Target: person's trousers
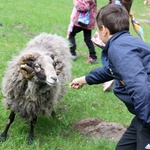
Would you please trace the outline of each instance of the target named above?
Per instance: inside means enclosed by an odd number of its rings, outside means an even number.
[[[92,30],[88,30],[80,27],[74,26],[72,32],[70,34],[68,39],[70,43],[70,51],[72,55],[76,55],[76,42],[75,38],[76,34],[82,31],[83,31],[84,38],[84,42],[85,42],[89,50],[89,56],[94,59],[95,59],[97,58],[94,45],[92,41],[91,42],[91,38]]]
[[[104,52],[102,50],[101,55],[101,59],[103,67],[107,67],[108,65],[108,61],[106,56]]]
[[[116,150],[145,150],[150,149],[150,128],[144,128],[141,124],[137,118],[138,117],[134,117],[130,125],[127,129],[118,143],[116,147]]]

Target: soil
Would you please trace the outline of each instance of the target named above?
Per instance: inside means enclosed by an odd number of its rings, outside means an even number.
[[[96,118],[88,118],[80,120],[79,120],[75,122],[74,126],[75,128],[80,134],[89,136],[90,137],[97,138],[101,138],[109,140],[118,141],[122,136],[126,129],[125,127],[117,123],[111,122],[106,122],[100,119]]]

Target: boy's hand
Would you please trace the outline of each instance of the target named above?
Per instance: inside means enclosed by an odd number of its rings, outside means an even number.
[[[84,84],[86,84],[87,83],[85,79],[85,76],[82,77],[74,79],[70,84],[69,84],[71,88],[78,89],[82,88]]]

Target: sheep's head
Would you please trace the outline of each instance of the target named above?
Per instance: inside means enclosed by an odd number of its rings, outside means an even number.
[[[64,65],[56,56],[52,55],[51,56],[47,55],[41,55],[37,53],[33,53],[31,54],[27,54],[21,58],[19,65],[20,66],[20,70],[22,74],[25,78],[30,79],[32,78],[36,81],[34,82],[41,82],[46,83],[50,85],[56,84],[58,81],[58,76],[61,72],[64,66]]]

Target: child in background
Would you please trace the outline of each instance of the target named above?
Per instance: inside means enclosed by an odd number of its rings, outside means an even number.
[[[95,20],[97,12],[97,4],[96,0],[74,0],[74,6],[70,19],[71,20],[69,25],[68,28],[68,32],[67,36],[70,43],[70,48],[71,58],[72,60],[76,60],[77,59],[76,50],[76,43],[75,38],[76,34],[82,31],[83,31],[84,38],[84,42],[85,42],[88,48],[89,52],[89,56],[87,60],[88,63],[98,63],[96,53],[95,48],[92,41],[91,42],[92,30],[94,29],[96,20]],[[84,26],[78,23],[78,17],[80,12],[88,12],[89,10],[90,16],[90,20],[89,24]]]

